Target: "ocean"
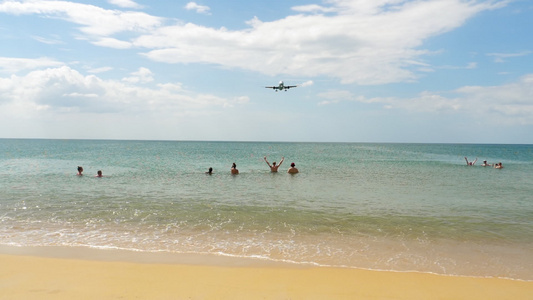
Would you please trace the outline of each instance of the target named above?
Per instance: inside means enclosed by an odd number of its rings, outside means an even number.
[[[95,248],[157,253],[192,253],[251,258],[304,265],[424,272],[451,275],[511,278],[521,280],[533,280],[533,145],[417,144],[159,141],[0,139],[0,245],[20,247],[50,246]],[[264,156],[271,162],[285,159],[278,173],[271,173]],[[484,159],[491,163],[503,162],[503,169],[481,166]],[[301,171],[297,174],[286,174],[291,162]],[[235,162],[241,174],[231,176],[230,167]],[[466,166],[465,155],[470,160],[479,159],[474,166]],[[84,168],[83,176],[76,176],[78,165]],[[95,177],[98,170],[102,170],[104,178]],[[213,175],[204,174],[211,166]]]

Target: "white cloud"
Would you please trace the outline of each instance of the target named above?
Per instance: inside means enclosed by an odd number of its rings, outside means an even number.
[[[128,82],[131,83],[147,83],[153,81],[153,74],[149,69],[141,67],[137,72],[133,72],[130,77],[123,78],[122,81]]]
[[[108,0],[108,2],[114,5],[125,8],[134,8],[138,9],[143,7],[142,6],[133,1],[129,0]]]
[[[22,58],[0,57],[0,73],[17,73],[21,71],[25,71],[47,67],[55,67],[63,65],[63,63],[50,58],[43,57],[35,59]]]
[[[158,17],[151,16],[142,12],[110,10],[103,9],[97,6],[65,1],[27,1],[23,2],[13,1],[5,1],[0,4],[0,12],[18,15],[25,14],[36,14],[65,20],[83,26],[79,29],[91,38],[98,37],[105,37],[122,32],[147,32],[161,25],[163,19]]]
[[[478,113],[496,116],[500,121],[508,123],[515,123],[525,125],[532,125],[533,123],[533,86],[533,74],[528,74],[516,82],[498,86],[491,86],[487,87],[477,86],[464,87],[454,91],[459,94],[464,109]]]
[[[344,90],[329,90],[329,91],[318,94],[318,97],[328,99],[318,103],[319,106],[327,105],[336,104],[343,102],[357,102],[369,104],[372,103],[384,103],[387,109],[387,103],[396,101],[392,98],[367,98],[363,96],[355,96],[352,92]]]
[[[300,14],[269,22],[263,22],[255,18],[246,23],[248,27],[241,30],[230,30],[223,28],[212,28],[189,23],[165,26],[162,19],[140,12],[107,10],[91,5],[61,1],[30,1],[26,2],[6,1],[0,3],[0,12],[15,14],[36,14],[63,19],[83,26],[79,29],[95,45],[119,49],[138,47],[147,49],[142,55],[155,61],[169,63],[208,63],[230,68],[250,70],[273,76],[279,75],[304,76],[327,76],[340,79],[342,83],[354,83],[367,85],[415,81],[421,72],[432,72],[435,68],[422,62],[424,56],[431,53],[421,47],[426,39],[456,29],[481,11],[500,8],[506,1],[486,1],[438,0],[416,1],[394,0],[328,0],[322,6],[308,5],[292,7]],[[209,12],[209,8],[190,1],[185,8],[204,13]],[[129,33],[130,39],[116,37],[117,33]]]
[[[477,67],[477,63],[475,62],[470,62],[466,67],[466,69],[476,69]]]
[[[91,43],[98,46],[111,48],[118,49],[127,49],[132,47],[132,43],[113,38],[97,38]]]
[[[92,68],[87,71],[87,72],[92,73],[101,73],[109,71],[113,69],[112,67],[101,67],[99,68]]]
[[[143,35],[134,41],[135,45],[149,49],[145,54],[150,59],[161,62],[174,63],[211,63],[227,67],[247,69],[270,75],[316,76],[323,75],[339,78],[344,83],[378,84],[416,80],[417,76],[411,68],[419,65],[421,57],[430,52],[419,48],[425,39],[454,29],[462,25],[465,21],[481,11],[498,7],[490,2],[481,3],[456,0],[411,1],[383,0],[381,1],[328,1],[327,11],[336,11],[336,15],[306,14],[295,15],[271,22],[262,22],[256,18],[246,23],[251,27],[241,30],[234,30],[211,28],[189,23],[187,24],[161,27],[148,34]],[[295,7],[301,11],[317,11],[311,7]]]
[[[90,98],[94,98],[98,97],[98,94],[90,93],[86,94],[76,93],[78,92],[75,92],[71,93],[62,95],[62,97],[73,97]]]
[[[520,57],[529,55],[533,53],[532,51],[521,51],[523,52],[511,53],[491,53],[487,54],[487,56],[494,57],[494,61],[497,63],[501,63],[505,62],[507,58]]]
[[[210,9],[208,6],[200,5],[194,2],[190,2],[186,4],[185,9],[188,10],[193,10],[197,12],[197,13],[206,14],[210,14]]]
[[[466,86],[446,93],[424,92],[420,93],[418,97],[410,98],[368,98],[361,96],[355,96],[349,91],[331,91],[319,94],[319,97],[327,99],[318,104],[321,105],[334,104],[347,101],[352,102],[371,103],[380,104],[389,109],[398,109],[417,112],[437,114],[446,113],[463,113],[470,117],[483,119],[487,122],[498,122],[508,124],[533,125],[533,79],[533,73],[523,77],[517,82],[496,86]],[[449,94],[456,97],[445,96]]]
[[[126,115],[142,115],[147,113],[165,115],[170,115],[199,112],[208,109],[207,113],[222,108],[245,104],[250,100],[246,97],[224,98],[208,94],[200,94],[184,90],[181,85],[172,83],[160,84],[155,88],[140,87],[129,83],[147,82],[152,80],[152,72],[145,68],[141,68],[128,79],[121,82],[113,80],[103,80],[94,75],[85,76],[73,69],[64,66],[59,68],[52,68],[43,70],[33,71],[24,76],[0,77],[0,103],[4,114],[8,114],[12,110],[16,110],[17,115],[33,115],[45,112],[50,114],[73,113],[120,113]]]
[[[47,38],[39,36],[32,36],[34,39],[42,43],[52,45],[58,44],[62,44],[64,43],[60,38],[56,36],[51,38]]]
[[[453,70],[468,69],[476,69],[477,67],[477,63],[475,62],[471,62],[464,66],[449,66],[451,65],[439,66],[435,68],[442,69],[449,69]]]
[[[298,85],[298,86],[302,87],[306,87],[311,86],[315,83],[311,80],[304,82]]]
[[[320,94],[319,92],[318,97],[328,99],[318,103],[319,106],[325,105],[334,104],[344,101],[351,101],[354,97],[352,93],[348,91],[342,90],[331,90],[329,91],[321,93]]]
[[[300,12],[323,13],[328,12],[334,12],[337,10],[334,8],[329,8],[314,4],[312,4],[310,5],[296,6],[291,8],[292,10]]]

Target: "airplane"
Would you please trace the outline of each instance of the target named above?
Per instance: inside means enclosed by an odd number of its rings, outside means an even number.
[[[280,81],[278,86],[268,86],[264,88],[271,88],[275,91],[277,92],[282,90],[287,91],[288,89],[297,87],[296,85],[292,86],[288,86],[284,85],[283,81]]]

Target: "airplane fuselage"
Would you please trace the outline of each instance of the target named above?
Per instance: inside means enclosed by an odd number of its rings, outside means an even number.
[[[275,86],[265,87],[268,88],[272,88],[275,92],[283,90],[286,91],[291,88],[298,87],[296,86],[286,86],[283,81],[280,81],[278,85],[279,86]]]

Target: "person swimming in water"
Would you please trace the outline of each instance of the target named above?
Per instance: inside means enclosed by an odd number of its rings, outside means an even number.
[[[83,167],[79,166],[78,165],[77,171],[78,171],[77,175],[80,176],[84,175],[82,174],[83,170]]]
[[[276,164],[276,162],[273,162],[272,165],[268,162],[267,158],[265,155],[264,159],[268,166],[270,167],[272,173],[273,172],[278,172],[278,168],[280,167],[284,160],[284,157],[281,159],[279,164]]]
[[[206,174],[210,175],[213,174],[213,169],[211,166],[206,173]]]
[[[239,171],[236,166],[236,163],[233,163],[231,169],[231,174],[235,175],[240,173],[239,172]]]
[[[467,158],[468,157],[465,157],[466,163],[468,166],[474,166],[477,161],[478,158],[476,158],[473,162],[469,162]]]
[[[102,171],[100,169],[99,171],[98,169],[97,174],[95,177],[103,177]]]
[[[288,169],[287,173],[291,174],[295,174],[300,172],[299,171],[295,166],[295,164],[293,161],[291,164],[291,168]]]

